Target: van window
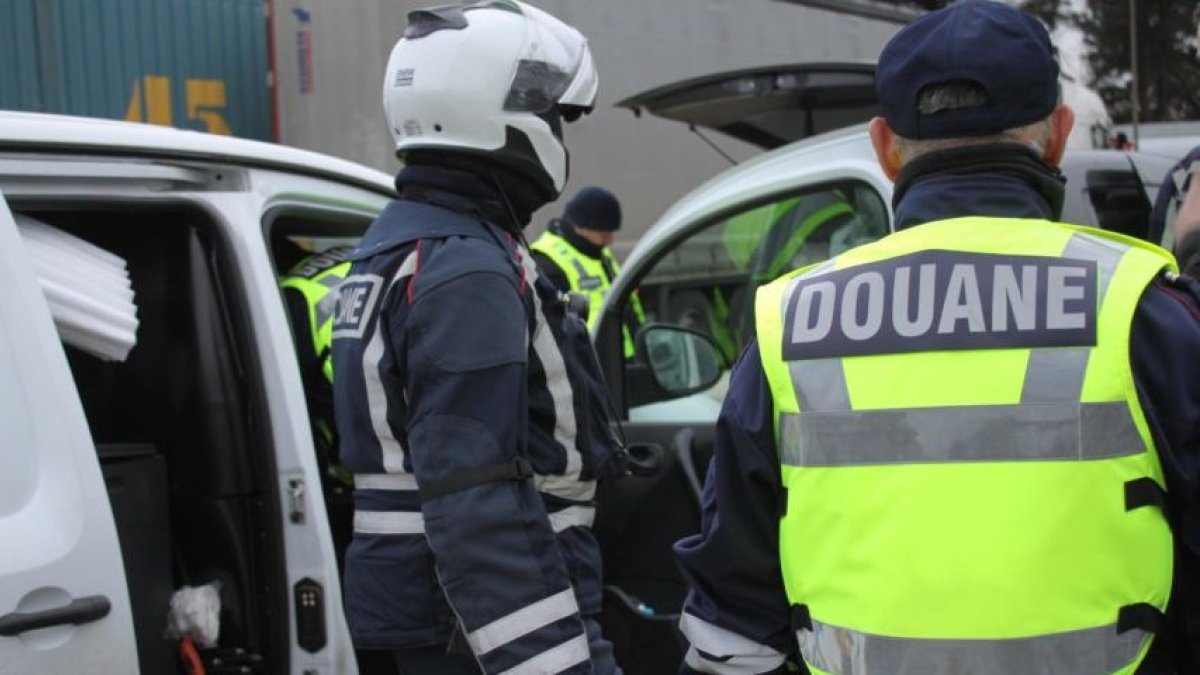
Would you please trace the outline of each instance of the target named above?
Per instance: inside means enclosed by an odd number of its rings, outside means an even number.
[[[645,361],[635,359],[626,364],[627,397],[631,421],[688,422],[714,420],[725,392],[729,368],[754,334],[753,313],[754,292],[758,287],[800,267],[816,263],[883,236],[888,230],[887,209],[876,191],[864,183],[846,180],[745,205],[709,224],[691,230],[646,270],[637,287],[648,322],[663,323],[692,329],[708,335],[719,349],[725,373],[717,385],[708,391],[673,401],[647,377]]]
[[[100,460],[120,540],[130,591],[142,673],[176,673],[176,646],[162,638],[170,596],[178,587],[220,582],[221,605],[219,650],[279,671],[287,670],[287,635],[272,618],[286,615],[288,589],[265,585],[262,580],[284,578],[281,533],[270,524],[281,522],[271,442],[246,301],[229,246],[206,212],[185,205],[161,206],[98,204],[70,208],[14,203],[14,208],[126,259],[138,310],[137,342],[124,362],[109,362],[70,346],[65,350]]]

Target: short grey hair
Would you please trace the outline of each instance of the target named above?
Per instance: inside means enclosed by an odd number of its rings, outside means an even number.
[[[903,164],[934,151],[966,146],[1002,143],[1015,143],[1028,147],[1039,155],[1043,154],[1050,139],[1051,129],[1050,118],[985,136],[921,140],[897,137],[897,148]],[[969,81],[952,81],[926,86],[919,94],[918,111],[922,114],[935,114],[939,112],[976,107],[988,103],[987,93],[977,84]]]

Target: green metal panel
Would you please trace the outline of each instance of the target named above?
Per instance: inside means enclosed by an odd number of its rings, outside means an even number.
[[[38,75],[36,26],[32,0],[15,0],[0,3],[0,29],[4,33],[0,40],[0,108],[28,107],[19,105],[23,102],[41,102],[42,93]]]
[[[263,0],[6,0],[0,3],[0,108],[53,112],[155,123],[270,140],[272,133],[267,69],[265,9]]]

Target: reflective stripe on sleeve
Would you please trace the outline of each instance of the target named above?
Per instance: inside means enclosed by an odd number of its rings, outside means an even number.
[[[402,473],[405,450],[393,433],[387,418],[388,406],[386,391],[381,378],[380,364],[386,352],[379,321],[381,314],[377,313],[375,319],[374,330],[362,354],[362,365],[369,415],[374,433],[381,449],[383,467],[389,472]],[[416,269],[418,255],[415,251],[406,257],[389,283],[389,292],[393,285],[413,275]]]
[[[533,349],[544,368],[546,385],[553,401],[555,413],[553,435],[555,441],[562,446],[566,455],[566,466],[561,475],[539,475],[534,478],[539,491],[572,500],[590,500],[595,494],[595,481],[581,481],[582,458],[577,445],[578,428],[575,413],[575,397],[569,380],[563,355],[554,337],[538,295],[535,290],[532,294],[537,327],[530,339]],[[520,262],[532,289],[536,284],[539,274],[536,263],[523,247],[517,247]]]
[[[401,490],[412,491],[418,489],[415,476],[409,473],[389,473],[385,474],[354,474],[354,486],[358,489],[365,489],[397,491]]]
[[[581,634],[555,647],[545,651],[503,672],[499,675],[543,675],[547,673],[559,673],[575,665],[586,662],[590,657],[589,644],[585,634]]]
[[[572,587],[528,605],[467,634],[466,638],[475,654],[485,654],[519,638],[554,622],[578,613],[579,610]],[[518,670],[526,664],[522,664],[511,670],[515,672],[526,672]],[[585,637],[584,642],[585,659],[587,645]]]
[[[412,535],[425,533],[423,515],[419,512],[379,511],[355,511],[353,521],[354,532],[366,534]]]
[[[891,464],[1005,461],[1092,460],[1133,455],[1147,451],[1125,402],[1083,404],[1061,403],[891,409],[833,413],[782,414],[780,422],[781,457],[784,465],[811,467],[856,466]]]
[[[1118,634],[1116,624],[1055,634],[1005,639],[921,639],[889,637],[864,633],[813,621],[812,631],[798,631],[797,638],[801,654],[807,663],[831,675],[870,675],[883,672],[893,675],[1028,675],[1032,673],[1114,673],[1131,664],[1149,637],[1148,633],[1135,629]]]
[[[687,665],[698,672],[720,675],[754,675],[771,671],[783,665],[785,656],[769,646],[755,642],[741,635],[705,621],[685,612],[681,615],[680,628],[691,645],[685,658]],[[706,653],[721,660],[705,658]]]
[[[548,514],[549,521],[554,532],[558,533],[575,526],[592,527],[595,517],[595,507],[583,506],[573,506]]]

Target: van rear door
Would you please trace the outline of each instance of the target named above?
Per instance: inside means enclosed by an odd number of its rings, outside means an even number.
[[[643,111],[656,116],[679,121],[694,127],[710,128],[768,150],[822,133],[868,121],[880,112],[874,85],[874,65],[869,63],[809,63],[756,68],[718,73],[664,85],[632,96],[615,105],[631,109],[639,117]]]
[[[0,663],[4,672],[50,675],[79,673],[124,674],[139,672],[130,604],[117,533],[93,442],[61,343],[11,213],[0,194],[0,385],[0,539],[5,545],[0,557]]]

